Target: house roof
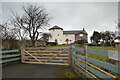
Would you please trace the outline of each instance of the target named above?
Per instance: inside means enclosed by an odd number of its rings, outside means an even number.
[[[63,34],[77,34],[82,33],[87,34],[87,33],[84,29],[83,27],[83,30],[73,30],[67,31],[63,31]],[[56,25],[55,26],[49,29],[50,30],[55,29],[59,29],[63,30],[63,28],[59,27]]]
[[[87,33],[84,29],[82,30],[75,30],[67,31],[63,31],[63,34],[77,34],[82,33],[87,34]]]
[[[59,29],[63,30],[63,28],[59,27],[56,25],[55,26],[49,29],[50,30],[55,29]]]

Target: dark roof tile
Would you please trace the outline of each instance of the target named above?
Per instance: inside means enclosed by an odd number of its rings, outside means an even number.
[[[61,28],[56,25],[55,26],[49,29],[49,30],[56,29],[62,29],[63,31],[63,28]]]
[[[86,34],[88,33],[84,30],[73,30],[69,31],[63,31],[63,34],[77,34],[82,33]]]

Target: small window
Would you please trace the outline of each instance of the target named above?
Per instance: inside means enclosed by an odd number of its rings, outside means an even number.
[[[55,31],[55,29],[52,30]]]
[[[59,34],[58,35],[59,37]]]
[[[60,41],[61,42],[62,42],[61,38]]]
[[[80,37],[83,37],[83,34],[79,34]]]
[[[65,36],[68,37],[68,35]]]

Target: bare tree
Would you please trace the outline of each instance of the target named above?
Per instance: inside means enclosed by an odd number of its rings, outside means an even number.
[[[16,39],[16,32],[13,27],[10,26],[9,22],[7,22],[5,23],[0,25],[1,33],[2,38],[1,36],[2,40],[2,49],[15,49],[19,47],[17,44],[18,41]]]
[[[8,22],[5,23],[0,25],[1,29],[2,39],[15,39],[16,38],[15,34],[15,30],[11,27],[10,26]]]
[[[18,29],[23,29],[20,31],[24,32],[28,32],[28,34],[31,40],[32,44],[33,47],[35,43],[35,42],[38,38],[39,34],[40,36],[41,30],[47,29],[45,28],[49,25],[48,23],[50,20],[51,19],[45,8],[44,8],[41,6],[34,5],[28,4],[27,6],[23,5],[22,10],[23,8],[24,14],[21,16],[20,16],[16,13],[17,14],[13,13],[13,18],[12,22],[14,26]],[[23,35],[25,35],[24,33]]]
[[[12,21],[11,19],[11,26],[15,27],[13,28],[15,32],[17,37],[20,41],[24,41],[27,35],[27,30],[22,28],[21,26],[16,25],[15,20],[14,18]]]

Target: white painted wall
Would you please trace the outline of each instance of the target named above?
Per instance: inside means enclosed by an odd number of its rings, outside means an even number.
[[[55,29],[53,30],[54,29],[50,30],[50,35],[51,33],[52,38],[49,38],[49,42],[55,42],[55,39],[57,39],[58,44],[63,44],[63,30],[59,29]],[[59,36],[58,37],[58,35],[59,35]]]
[[[69,41],[68,42],[70,44],[70,43],[74,43],[75,40],[75,34],[64,34],[63,36],[64,36],[64,42],[63,43],[66,44],[65,40],[66,41],[67,38]],[[70,40],[72,40],[70,41]]]
[[[69,43],[74,43],[75,39],[75,35],[73,34],[63,34],[63,30],[59,29],[55,29],[53,30],[54,29],[50,30],[49,31],[52,37],[50,39],[49,37],[49,42],[55,42],[55,39],[57,39],[58,44],[66,44],[66,39],[72,40],[67,43],[71,44]],[[59,35],[59,36],[58,37],[58,35]],[[66,35],[67,35],[67,36],[66,37]]]

